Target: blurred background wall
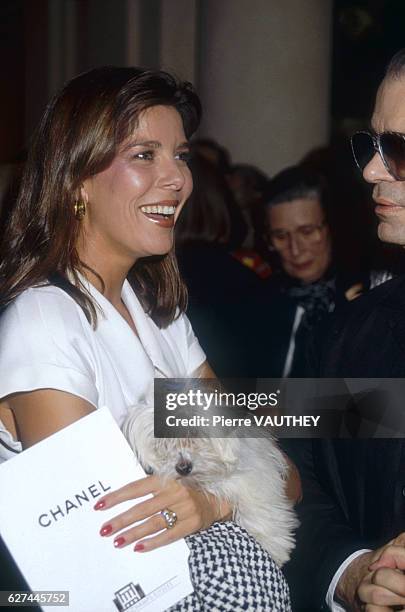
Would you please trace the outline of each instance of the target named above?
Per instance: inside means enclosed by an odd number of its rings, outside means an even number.
[[[263,0],[99,0],[1,0],[0,7],[3,93],[1,101],[2,121],[0,144],[0,158],[2,162],[12,161],[24,146],[50,96],[70,77],[93,66],[107,64],[162,66],[193,82],[201,94],[204,106],[204,119],[199,135],[216,139],[231,151],[234,161],[253,163],[272,174],[287,164],[298,161],[309,149],[327,142],[329,133],[329,110],[332,10],[332,0],[287,0],[283,2]]]
[[[332,0],[288,0],[284,2],[270,2],[266,0],[257,0],[248,3],[244,0],[207,0],[202,3],[199,83],[206,115],[201,128],[204,134],[215,136],[231,151],[235,161],[249,161],[271,174],[292,163],[296,163],[312,148],[326,143],[329,135],[329,104],[331,49]]]
[[[162,66],[193,82],[201,95],[205,113],[199,136],[214,138],[230,150],[233,161],[255,164],[271,175],[286,165],[296,162],[311,149],[327,144],[336,129],[362,121],[367,115],[383,65],[394,50],[405,44],[405,38],[401,26],[405,17],[405,3],[400,0],[222,0],[0,0],[0,53],[2,89],[0,100],[0,163],[12,162],[21,154],[43,109],[50,97],[64,81],[81,71],[103,64]]]

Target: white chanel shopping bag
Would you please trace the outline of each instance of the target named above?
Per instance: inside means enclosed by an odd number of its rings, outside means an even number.
[[[132,546],[115,550],[112,537],[100,537],[99,532],[101,525],[135,503],[127,502],[110,510],[96,512],[92,507],[102,495],[144,475],[131,450],[107,408],[101,408],[0,465],[0,533],[31,589],[37,591],[69,591],[69,612],[115,612],[122,610],[160,612],[192,592],[188,566],[189,549],[183,540],[151,552],[135,553]]]

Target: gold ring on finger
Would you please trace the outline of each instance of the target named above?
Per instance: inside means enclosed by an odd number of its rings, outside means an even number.
[[[174,527],[177,521],[177,514],[173,511],[167,508],[161,511],[161,514],[165,520],[167,529],[170,529]]]

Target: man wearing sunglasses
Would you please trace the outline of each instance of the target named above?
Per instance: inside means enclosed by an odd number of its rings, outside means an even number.
[[[315,611],[321,609],[379,612],[405,609],[405,439],[322,440],[301,441],[289,450],[301,473],[303,488],[303,501],[299,507],[301,526],[296,553],[290,567],[291,584],[297,610]],[[354,301],[345,320],[337,318],[322,341],[322,347],[315,351],[317,365],[312,373],[324,378],[405,378],[405,277],[397,277]],[[352,138],[353,154],[365,180],[372,184],[379,239],[405,247],[405,48],[393,57],[378,91],[370,131],[357,133]]]

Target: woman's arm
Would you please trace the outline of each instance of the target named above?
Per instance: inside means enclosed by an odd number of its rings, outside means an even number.
[[[160,512],[167,508],[175,511],[178,516],[178,521],[175,527],[144,541],[144,550],[150,550],[176,540],[197,531],[208,527],[217,520],[221,520],[229,514],[230,510],[225,502],[221,503],[213,496],[204,494],[186,487],[176,480],[163,483],[155,476],[150,476],[135,482],[131,483],[107,496],[105,508],[111,507],[118,503],[152,494],[151,498],[135,505],[128,511],[113,518],[108,524],[112,526],[107,535],[113,535],[118,531],[130,527],[119,536],[125,538],[125,545],[161,531],[167,526]],[[12,410],[18,435],[24,448],[27,448],[83,417],[95,409],[92,404],[72,394],[49,389],[15,394],[7,398],[7,406],[3,402],[3,411]],[[134,527],[134,522],[143,521],[142,525]]]
[[[85,400],[69,393],[50,389],[43,389],[24,393],[18,393],[8,396],[7,405],[13,415],[18,436],[22,443],[23,448],[28,448],[43,439],[71,424],[94,410],[94,406]]]
[[[213,371],[207,360],[206,359],[199,367],[195,370],[191,376],[191,378],[213,379],[216,379],[217,377]]]

